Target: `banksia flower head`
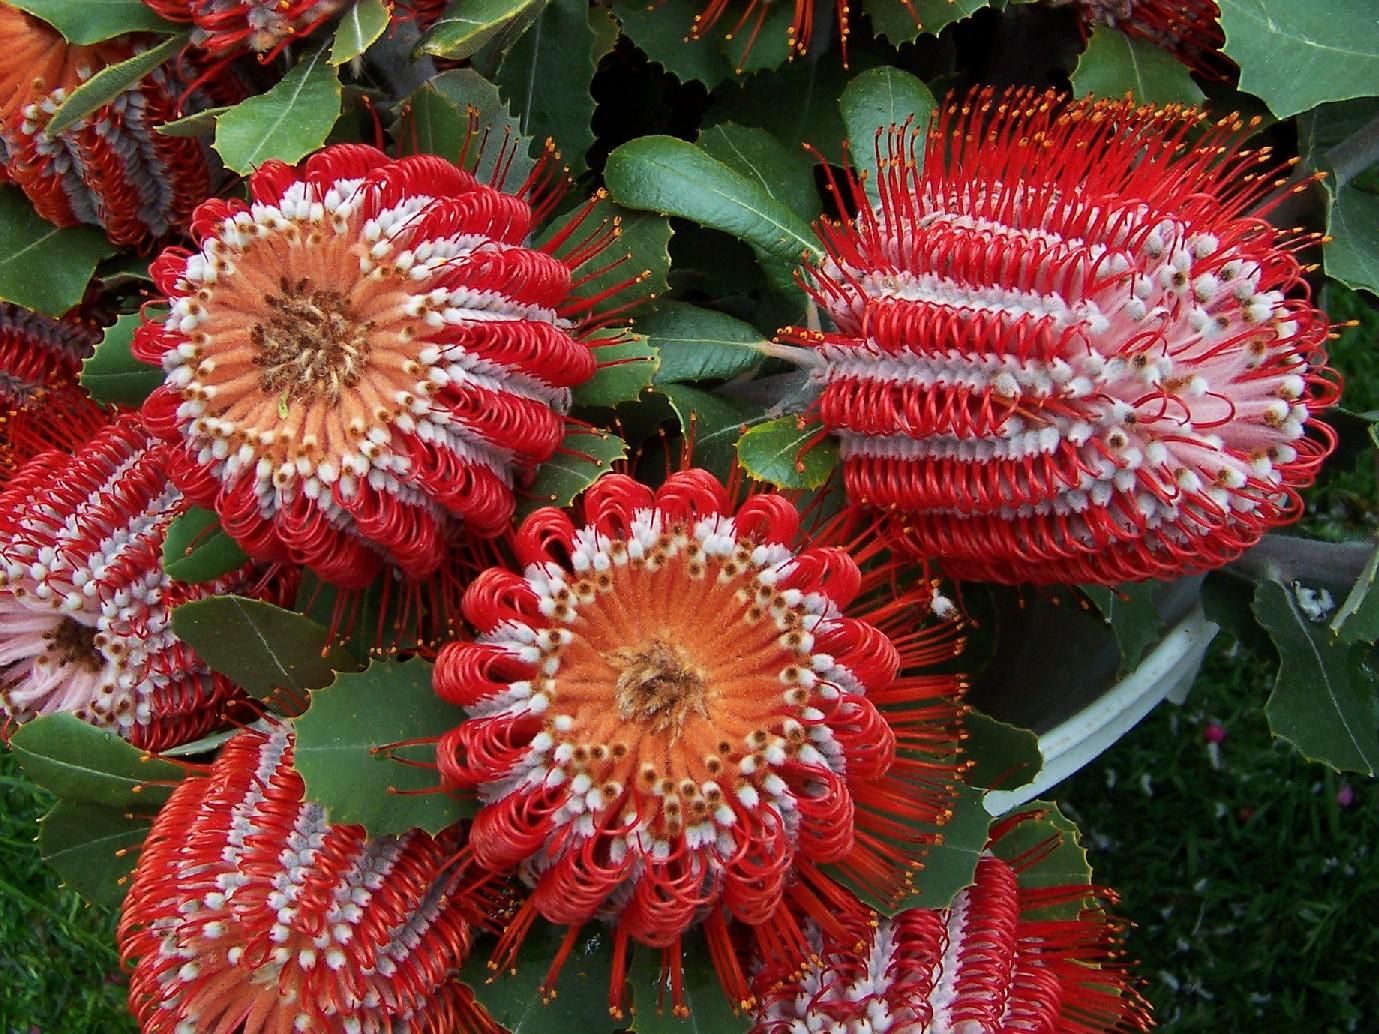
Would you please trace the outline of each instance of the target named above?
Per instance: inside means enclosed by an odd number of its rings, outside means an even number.
[[[1300,245],[1261,220],[1257,206],[1275,201],[1279,182],[1267,153],[1239,150],[1240,123],[1202,127],[1200,112],[1133,107],[1129,102],[1064,102],[1053,94],[983,92],[942,110],[921,157],[910,127],[896,127],[879,146],[882,170],[875,209],[854,178],[847,185],[857,217],[819,227],[827,254],[808,286],[836,329],[826,335],[795,329],[784,336],[817,348],[821,420],[841,441],[846,489],[851,501],[891,512],[895,545],[941,561],[951,576],[1003,582],[1117,582],[1180,575],[1221,565],[1300,512],[1298,490],[1311,482],[1335,438],[1314,416],[1338,396],[1337,375],[1325,366],[1326,316],[1311,304],[1294,251]]]
[[[1151,1029],[1147,1005],[1133,989],[1119,952],[1120,928],[1103,910],[1110,894],[1085,885],[1022,887],[1022,874],[1030,860],[1005,861],[988,851],[979,859],[973,883],[943,909],[909,909],[891,918],[846,919],[847,934],[833,939],[810,927],[815,961],[805,969],[784,977],[767,965],[757,975],[761,997],[752,1034],[860,1034],[937,1031],[971,1034],[1009,1031],[1024,1034],[1103,1034]],[[1055,907],[1063,918],[1049,917]]]
[[[144,844],[122,911],[118,934],[120,952],[132,966],[129,1003],[145,1034],[450,1034],[473,1006],[467,992],[448,979],[469,951],[473,902],[454,860],[461,837],[453,830],[435,839],[421,831],[369,839],[360,826],[330,824],[321,805],[304,801],[304,784],[292,765],[292,735],[277,724],[264,731],[245,731],[228,742],[206,773],[182,780],[158,815]]]
[[[17,471],[0,494],[0,706],[7,720],[21,722],[37,715],[64,711],[117,732],[140,747],[155,750],[188,742],[209,731],[238,690],[222,676],[213,673],[171,632],[170,611],[181,603],[236,589],[258,595],[245,574],[193,586],[172,581],[161,566],[162,544],[168,525],[185,507],[179,492],[168,483],[160,455],[134,414],[124,414],[69,453],[57,448],[35,456]]]
[[[515,507],[513,483],[554,454],[562,438],[571,387],[592,376],[597,364],[578,332],[589,302],[571,300],[572,267],[589,255],[555,257],[562,235],[542,249],[523,246],[534,219],[528,200],[482,183],[447,160],[423,155],[393,161],[370,146],[336,145],[295,167],[268,161],[248,179],[253,202],[212,200],[198,210],[192,228],[198,250],[167,249],[151,270],[171,310],[147,317],[134,338],[135,356],[162,366],[168,376],[142,407],[147,426],[173,443],[171,477],[195,503],[218,511],[223,528],[255,559],[303,562],[325,579],[347,588],[367,585],[385,559],[415,579],[439,566],[449,526],[463,522],[468,533],[491,537],[506,528]]]
[[[1220,22],[1220,11],[1217,0],[1051,0],[1053,6],[1074,6],[1086,27],[1101,24],[1112,26],[1130,35],[1144,39],[1168,51],[1195,71],[1214,79],[1229,79],[1235,65],[1222,53],[1225,37]]]
[[[497,567],[480,574],[466,594],[464,612],[479,638],[443,648],[434,671],[437,694],[466,708],[471,717],[439,741],[438,766],[447,786],[476,788],[481,803],[469,844],[480,864],[498,871],[516,866],[534,889],[498,948],[509,960],[537,914],[570,928],[566,952],[581,925],[596,917],[614,923],[615,965],[611,1006],[618,1016],[629,938],[663,951],[675,1008],[681,1012],[680,939],[701,920],[729,1001],[745,1003],[748,993],[726,930],[729,917],[752,926],[769,951],[797,960],[806,951],[795,914],[812,915],[833,929],[835,909],[856,906],[817,866],[834,862],[883,895],[897,890],[919,852],[910,824],[945,819],[952,788],[958,678],[917,674],[917,668],[954,655],[953,629],[919,630],[928,589],[897,595],[890,582],[897,572],[866,535],[850,556],[842,524],[804,535],[796,508],[782,495],[753,494],[739,504],[711,474],[692,469],[671,475],[655,492],[624,475],[607,475],[585,493],[581,526],[559,509],[539,509],[522,524],[513,541],[523,574]]]
[[[63,99],[92,75],[129,58],[147,45],[140,37],[122,37],[87,46],[71,45],[50,25],[0,2],[0,139],[6,158],[5,176],[23,190],[43,218],[62,227],[85,223],[103,227],[113,243],[136,246],[181,228],[195,206],[212,192],[204,143],[194,138],[165,136],[155,129],[173,118],[181,86],[168,64],[154,70],[110,102],[52,136],[45,129]]]

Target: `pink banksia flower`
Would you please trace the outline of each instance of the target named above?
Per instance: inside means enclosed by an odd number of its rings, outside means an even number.
[[[892,917],[846,918],[843,936],[828,936],[812,925],[807,932],[815,952],[809,965],[784,975],[768,964],[760,967],[755,981],[761,995],[752,1034],[860,1034],[931,1031],[958,1034],[1105,1034],[1151,1030],[1150,1010],[1134,987],[1120,947],[1122,928],[1104,909],[1115,900],[1111,892],[1085,885],[1025,886],[1023,874],[1050,844],[1010,863],[988,851],[979,859],[973,881],[944,909],[909,908]],[[993,840],[1031,816],[1021,815],[997,825]]]
[[[162,808],[144,844],[122,910],[118,933],[119,950],[131,968],[129,1004],[143,1034],[450,1034],[476,1009],[468,992],[450,978],[469,952],[473,922],[485,908],[455,857],[463,839],[457,827],[435,838],[421,831],[369,838],[361,826],[332,824],[321,806],[304,800],[304,783],[292,766],[293,737],[285,727],[274,725],[263,731],[243,731],[226,744],[206,773],[184,777]]]
[[[230,590],[265,596],[284,588],[282,581],[245,572],[192,586],[174,581],[162,569],[162,546],[168,524],[186,508],[180,492],[168,482],[160,448],[150,439],[135,414],[123,414],[102,427],[103,418],[70,451],[54,447],[25,461],[0,492],[0,707],[7,724],[64,711],[114,731],[144,749],[156,750],[191,741],[213,728],[226,705],[243,695],[229,680],[212,672],[171,630],[170,611],[179,604]],[[88,421],[93,407],[77,414]]]
[[[1242,123],[1231,118],[1209,126],[1196,110],[1137,108],[1128,102],[1068,102],[1054,94],[982,92],[943,107],[922,149],[908,124],[878,138],[879,202],[873,207],[855,176],[836,189],[857,216],[818,227],[826,253],[807,284],[831,331],[788,330],[783,337],[813,347],[823,389],[817,413],[841,442],[845,485],[851,501],[888,512],[895,546],[940,561],[953,577],[998,581],[1117,583],[1217,567],[1302,511],[1298,490],[1311,483],[1335,436],[1315,415],[1337,399],[1340,378],[1324,364],[1329,321],[1311,302],[1295,250],[1314,239],[1271,229],[1261,216],[1280,196],[1282,177],[1268,153],[1241,150]]]
[[[1100,24],[1115,27],[1128,35],[1144,39],[1168,51],[1193,70],[1211,79],[1226,79],[1232,75],[1235,65],[1221,52],[1225,42],[1217,0],[1049,0],[1055,6],[1072,6],[1087,28]]]
[[[662,950],[674,1011],[684,1013],[680,938],[701,921],[728,1000],[743,1006],[751,996],[735,959],[727,921],[745,923],[768,952],[798,961],[806,951],[795,916],[807,915],[835,930],[834,913],[854,902],[820,867],[831,863],[882,896],[899,891],[921,851],[914,824],[944,820],[951,800],[961,679],[925,671],[956,653],[953,625],[922,629],[929,587],[896,592],[897,568],[868,535],[842,520],[807,533],[794,504],[779,494],[751,494],[740,501],[709,473],[692,469],[673,474],[655,491],[621,474],[605,476],[584,494],[581,523],[557,508],[535,511],[514,536],[515,569],[492,567],[471,583],[462,609],[478,638],[449,645],[438,655],[434,684],[439,695],[466,708],[470,717],[440,740],[437,763],[446,786],[475,789],[481,802],[469,844],[480,864],[500,871],[517,867],[533,890],[499,944],[494,964],[506,968],[536,916],[570,927],[550,981],[587,921],[611,922],[615,956],[611,1008],[619,1016],[629,941]]]
[[[63,228],[83,223],[102,226],[114,244],[139,245],[181,229],[194,207],[211,193],[212,183],[204,142],[196,138],[166,136],[156,127],[173,119],[182,85],[169,64],[153,70],[113,100],[52,136],[45,129],[62,100],[91,76],[134,55],[149,44],[145,37],[120,37],[91,45],[70,45],[52,26],[7,4],[0,4],[0,146],[5,158],[5,176],[25,192],[41,217]]]
[[[612,237],[577,244],[560,256],[579,218],[540,248],[525,245],[535,217],[527,190],[505,193],[442,158],[418,155],[393,161],[369,146],[338,144],[295,167],[268,161],[248,179],[252,202],[212,200],[199,209],[191,226],[197,249],[168,248],[150,270],[170,309],[148,313],[133,343],[136,357],[162,366],[167,378],[142,406],[147,425],[172,443],[172,479],[195,503],[218,511],[223,527],[253,558],[303,562],[323,578],[345,588],[366,585],[386,560],[412,579],[428,576],[440,564],[448,534],[461,524],[470,535],[494,536],[507,527],[515,508],[514,488],[561,445],[572,388],[593,375],[597,362],[584,337],[592,302],[572,297],[573,269]]]

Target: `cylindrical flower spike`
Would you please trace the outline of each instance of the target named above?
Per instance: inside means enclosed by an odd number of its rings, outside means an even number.
[[[477,904],[455,859],[462,839],[457,827],[435,839],[421,831],[369,839],[360,826],[330,824],[322,807],[304,800],[303,780],[292,767],[292,735],[284,726],[273,725],[265,731],[245,731],[227,743],[206,774],[185,777],[161,810],[143,846],[117,931],[121,956],[133,963],[129,1001],[143,1034],[450,1034],[475,1010],[467,991],[450,979],[468,952]]]
[[[841,441],[846,488],[851,501],[889,511],[895,545],[937,559],[955,577],[1005,582],[1123,582],[1218,567],[1300,512],[1299,489],[1311,483],[1335,436],[1313,417],[1339,395],[1338,377],[1324,364],[1328,319],[1310,303],[1292,242],[1259,217],[1281,183],[1267,153],[1241,151],[1239,121],[1204,127],[1196,110],[1136,108],[1128,102],[1067,102],[1052,94],[982,92],[943,108],[922,153],[909,125],[879,139],[879,203],[873,208],[855,178],[839,191],[859,214],[843,223],[818,226],[827,254],[807,286],[836,329],[827,334],[794,328],[784,336],[818,349],[822,421]]]
[[[1134,989],[1119,950],[1121,928],[1103,909],[1113,898],[1108,892],[1084,885],[1031,887],[1022,885],[1023,863],[1012,864],[988,852],[979,859],[974,880],[946,909],[909,909],[891,918],[848,919],[843,937],[829,937],[813,926],[808,930],[816,960],[800,971],[782,974],[769,964],[760,967],[755,981],[761,996],[752,1034],[860,1034],[941,1031],[956,1034],[1105,1034],[1151,1030],[1149,1007]],[[1019,816],[1000,825],[998,835],[1030,816]],[[1065,918],[1049,918],[1049,909],[1058,908]]]
[[[1208,78],[1225,79],[1230,77],[1235,64],[1222,53],[1225,37],[1220,22],[1220,9],[1216,0],[1049,0],[1055,6],[1074,6],[1085,25],[1110,25],[1130,35],[1144,39],[1170,52],[1186,65]]]
[[[469,842],[482,865],[519,868],[534,890],[500,945],[499,957],[511,955],[536,913],[572,931],[595,917],[615,923],[616,958],[624,961],[629,938],[664,951],[676,1007],[680,1011],[680,938],[702,920],[730,1002],[746,1002],[746,984],[734,966],[724,918],[748,923],[773,952],[798,960],[805,948],[786,902],[829,925],[844,894],[817,866],[833,862],[884,896],[897,890],[921,849],[913,824],[944,819],[952,792],[959,678],[922,673],[956,651],[952,629],[921,630],[928,588],[896,593],[898,570],[867,533],[850,542],[845,521],[806,534],[794,505],[781,495],[753,494],[736,505],[722,484],[701,469],[672,474],[655,492],[624,475],[607,475],[584,494],[582,526],[556,508],[534,512],[514,536],[521,571],[493,567],[475,579],[464,600],[464,614],[480,636],[442,649],[435,670],[436,691],[472,716],[440,741],[437,760],[446,785],[476,788],[482,803]],[[621,973],[614,973],[612,1009],[620,1013]]]
[[[169,523],[186,508],[180,493],[168,482],[161,454],[134,414],[124,414],[70,453],[55,448],[31,458],[9,479],[0,497],[0,710],[8,723],[62,710],[112,730],[141,747],[155,751],[196,739],[218,723],[224,706],[241,693],[229,680],[213,672],[172,633],[170,611],[181,603],[232,590],[264,595],[282,588],[274,578],[254,585],[251,571],[192,586],[173,581],[162,569],[162,544]]]
[[[197,138],[166,136],[156,127],[174,118],[181,85],[168,64],[152,71],[115,99],[51,137],[44,128],[63,99],[94,74],[131,57],[148,43],[137,37],[122,37],[87,46],[69,45],[53,27],[9,5],[0,3],[0,141],[6,158],[4,175],[23,190],[43,218],[62,227],[85,223],[101,226],[116,245],[138,245],[183,228],[194,207],[210,194],[212,185],[205,144]]]
[[[492,537],[507,527],[514,510],[513,482],[553,455],[562,439],[570,389],[595,373],[594,355],[578,334],[589,303],[571,299],[571,260],[524,245],[534,218],[528,200],[484,184],[448,161],[425,155],[393,160],[371,147],[339,144],[294,167],[267,161],[248,180],[253,203],[214,200],[199,208],[192,225],[199,250],[167,249],[151,268],[171,311],[148,318],[135,336],[134,354],[165,369],[166,381],[142,407],[147,426],[176,444],[170,462],[172,478],[194,502],[219,512],[223,528],[255,559],[301,561],[325,579],[347,588],[367,584],[386,559],[411,578],[425,577],[438,567],[449,528],[462,521],[469,534]]]

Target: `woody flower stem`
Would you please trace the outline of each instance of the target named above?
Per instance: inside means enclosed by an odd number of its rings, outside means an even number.
[[[1355,583],[1375,549],[1374,542],[1358,541],[1336,543],[1316,541],[1279,533],[1271,533],[1226,568],[1228,572],[1254,580],[1270,579],[1287,583],[1298,581],[1311,585],[1349,587]]]
[[[1335,190],[1339,189],[1379,161],[1379,116],[1376,116],[1327,153],[1327,160],[1332,169],[1335,180]]]

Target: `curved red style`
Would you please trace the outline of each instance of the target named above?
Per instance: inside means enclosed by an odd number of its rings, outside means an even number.
[[[738,502],[710,473],[691,469],[672,475],[655,491],[623,475],[607,475],[584,493],[582,524],[557,509],[538,510],[515,533],[516,570],[492,567],[471,583],[463,609],[479,638],[443,647],[435,669],[435,690],[472,716],[439,741],[438,764],[445,785],[477,789],[482,805],[470,834],[470,848],[483,866],[517,869],[534,889],[500,944],[498,958],[510,958],[536,915],[570,927],[567,951],[581,925],[598,918],[614,924],[613,1011],[621,1014],[622,976],[630,939],[664,951],[675,1010],[683,1012],[679,943],[701,921],[730,1002],[750,999],[727,933],[728,918],[746,924],[771,954],[797,961],[805,952],[796,912],[836,929],[835,910],[859,907],[819,866],[833,863],[883,897],[902,887],[910,864],[924,849],[915,824],[944,820],[953,790],[960,679],[922,670],[955,652],[952,629],[921,630],[929,588],[896,591],[898,571],[868,534],[852,541],[845,523],[806,533],[794,505],[781,495],[755,494]]]
[[[1268,154],[1240,150],[1241,124],[1227,120],[1198,133],[1203,115],[1183,109],[1136,108],[1127,102],[1067,102],[1052,94],[984,92],[943,108],[922,151],[911,127],[896,127],[877,147],[883,170],[875,209],[854,177],[837,190],[858,216],[818,227],[827,255],[810,277],[808,288],[836,329],[825,335],[795,328],[784,336],[817,349],[824,388],[817,412],[841,443],[849,499],[888,512],[895,546],[934,559],[955,577],[1004,582],[1116,582],[1175,576],[1222,565],[1301,511],[1298,490],[1311,483],[1335,439],[1315,416],[1339,396],[1339,378],[1326,364],[1327,318],[1312,303],[1291,241],[1261,218],[1279,192]]]
[[[156,131],[156,127],[175,118],[178,96],[183,88],[169,64],[153,70],[116,98],[52,137],[44,128],[62,100],[93,74],[128,59],[148,45],[145,38],[125,36],[88,46],[69,45],[52,26],[6,4],[0,4],[0,139],[6,152],[5,176],[23,190],[43,218],[63,228],[83,223],[100,226],[117,245],[142,245],[184,228],[193,208],[211,194],[212,184],[204,142],[196,138],[167,136]]]
[[[133,344],[136,357],[162,366],[167,378],[142,406],[146,425],[171,443],[170,476],[192,501],[218,512],[223,527],[254,559],[299,561],[338,586],[367,585],[386,561],[412,579],[430,575],[440,563],[448,533],[462,522],[469,535],[494,536],[506,529],[514,511],[513,484],[553,455],[562,439],[571,388],[593,375],[597,364],[579,329],[590,303],[571,298],[571,260],[525,244],[534,218],[528,200],[485,184],[445,159],[420,155],[394,161],[371,147],[338,144],[294,167],[268,161],[248,179],[253,203],[213,200],[198,209],[191,228],[198,250],[167,249],[151,268],[170,312],[147,312]]]
[[[284,726],[273,725],[265,731],[245,731],[226,743],[206,774],[185,777],[162,808],[144,844],[121,913],[118,935],[120,953],[132,966],[129,1003],[143,1034],[292,1034],[301,1030],[321,1034],[450,1034],[475,1011],[469,992],[450,978],[468,953],[476,909],[454,857],[462,839],[457,827],[434,839],[422,831],[368,839],[360,826],[330,824],[321,806],[303,801],[304,783],[292,766],[292,735]]]

